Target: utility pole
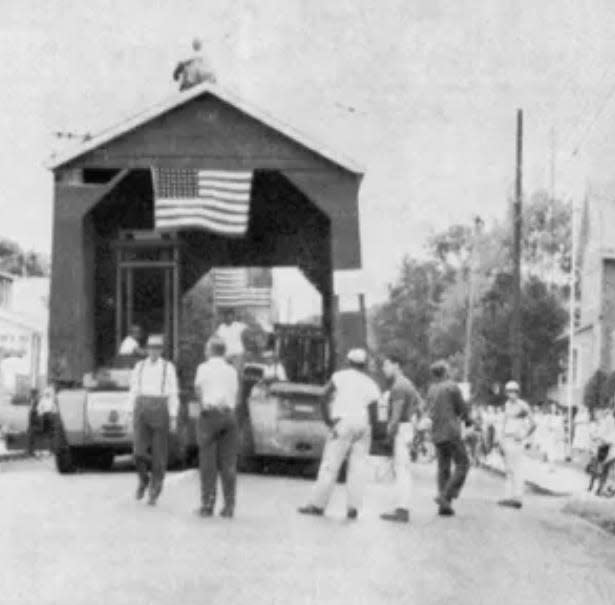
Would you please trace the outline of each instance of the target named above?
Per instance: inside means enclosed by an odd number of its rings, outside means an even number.
[[[567,448],[568,456],[572,456],[572,413],[574,401],[574,391],[575,383],[578,371],[578,358],[575,365],[575,345],[574,341],[575,331],[576,289],[576,277],[577,265],[576,261],[577,251],[577,230],[574,198],[571,202],[571,265],[569,280],[569,329],[567,380],[567,404],[568,408],[567,413],[568,423]]]
[[[469,384],[472,350],[473,319],[475,300],[475,283],[477,259],[477,246],[481,233],[483,222],[479,216],[476,216],[474,222],[474,231],[470,253],[468,283],[468,307],[466,319],[466,326],[464,356],[463,377],[463,382]]]
[[[555,128],[552,126],[550,133],[550,190],[549,209],[548,224],[549,236],[554,242],[555,238],[554,227],[555,203],[556,196],[555,191],[556,171],[555,167],[556,145],[556,137]],[[554,252],[550,255],[549,266],[549,286],[552,291],[555,287],[555,276],[556,256]]]
[[[516,167],[515,198],[513,212],[513,307],[511,333],[511,345],[512,375],[513,379],[520,383],[521,379],[521,254],[522,224],[522,161],[523,139],[523,111],[518,108],[517,113],[516,152]]]

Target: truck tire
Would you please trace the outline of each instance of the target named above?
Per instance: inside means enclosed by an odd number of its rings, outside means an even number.
[[[57,471],[61,474],[68,474],[72,473],[76,470],[72,453],[72,449],[68,444],[62,424],[59,415],[54,419],[52,444],[56,467]]]
[[[103,450],[96,455],[93,461],[94,467],[98,470],[108,471],[112,468],[114,460],[114,454],[112,450]]]

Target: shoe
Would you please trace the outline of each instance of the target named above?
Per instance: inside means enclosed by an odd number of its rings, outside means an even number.
[[[149,479],[145,480],[147,481],[142,481],[140,482],[135,495],[136,499],[139,500],[143,499],[144,496],[146,491],[149,484]]]
[[[381,514],[380,517],[383,520],[395,522],[405,523],[409,523],[409,513],[408,509],[400,508],[396,508],[394,512]]]
[[[358,517],[358,510],[355,508],[349,508],[346,515],[348,520],[356,520]]]
[[[155,506],[162,490],[162,488],[161,487],[155,488],[151,487],[148,502],[149,507],[150,506]]]
[[[443,516],[447,517],[454,516],[455,512],[453,508],[449,505],[447,506],[440,506],[438,512],[439,516]]]
[[[450,502],[446,497],[440,495],[433,500],[437,503],[439,507],[438,514],[441,516],[452,516],[455,514]]]
[[[504,499],[497,502],[498,506],[505,507],[517,509],[521,509],[522,507],[522,502],[518,500],[514,499]]]
[[[322,509],[313,505],[308,505],[298,509],[299,514],[318,516],[324,516],[324,509]]]
[[[207,518],[212,516],[213,514],[213,510],[209,508],[205,507],[201,507],[195,511],[195,514],[203,518]]]
[[[234,514],[233,510],[229,508],[224,507],[220,512],[220,516],[224,518],[232,518]]]

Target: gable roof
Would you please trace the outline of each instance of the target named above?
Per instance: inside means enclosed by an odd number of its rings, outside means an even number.
[[[362,175],[365,171],[363,167],[340,152],[312,139],[303,133],[243,99],[237,94],[216,84],[205,82],[185,91],[177,93],[163,101],[119,122],[115,125],[103,130],[72,147],[51,157],[46,165],[49,169],[54,170],[111,141],[207,93],[232,106],[254,119],[288,137],[306,148],[352,173]]]

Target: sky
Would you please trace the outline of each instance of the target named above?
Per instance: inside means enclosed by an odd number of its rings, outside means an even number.
[[[525,111],[524,192],[550,187],[552,159],[556,194],[579,201],[590,179],[608,180],[615,151],[610,135],[615,129],[615,6],[610,0],[498,0],[311,0],[249,0],[233,2],[226,0],[87,0],[0,0],[0,236],[13,238],[30,249],[51,251],[52,181],[44,160],[63,143],[52,135],[56,131],[94,132],[173,93],[175,86],[170,75],[176,61],[189,55],[192,37],[201,36],[222,85],[236,91],[293,126],[358,160],[367,169],[360,193],[364,282],[372,301],[383,297],[405,254],[421,255],[428,236],[454,222],[469,222],[479,213],[487,222],[504,218],[514,182],[515,111],[520,107]]]

